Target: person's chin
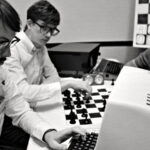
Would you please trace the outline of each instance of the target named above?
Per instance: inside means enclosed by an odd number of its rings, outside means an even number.
[[[41,43],[44,45],[49,42],[48,41],[47,39],[43,39],[42,41],[41,39]]]
[[[38,44],[38,47],[42,47],[46,45],[46,42],[42,40],[42,42],[41,40]]]
[[[6,59],[7,58],[2,58],[4,59],[0,59],[0,65],[3,65]]]
[[[0,62],[0,66],[2,66],[4,63],[5,62]]]

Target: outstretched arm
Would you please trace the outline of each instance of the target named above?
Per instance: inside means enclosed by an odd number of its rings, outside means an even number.
[[[83,90],[90,94],[92,93],[92,88],[87,81],[83,81],[83,80],[78,78],[74,78],[70,77],[72,78],[61,78],[61,87],[62,91],[67,90],[65,89],[71,88],[75,90]]]

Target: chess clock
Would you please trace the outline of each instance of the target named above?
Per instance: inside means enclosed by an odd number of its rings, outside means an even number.
[[[83,76],[83,80],[88,81],[89,84],[92,85],[100,85],[104,84],[104,77],[103,73],[94,73],[92,74],[84,74]]]

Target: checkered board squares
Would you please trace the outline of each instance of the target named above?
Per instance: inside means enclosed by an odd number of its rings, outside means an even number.
[[[133,46],[138,47],[145,48],[149,48],[150,46],[150,0],[136,0],[135,13],[134,29],[134,33]]]
[[[63,95],[64,107],[64,114],[65,112],[67,126],[78,125],[88,126],[89,125],[96,125],[101,124],[102,117],[103,117],[107,101],[111,92],[111,91],[106,89],[106,86],[102,85],[98,85],[100,86],[92,86],[93,90],[92,94],[88,103],[87,101],[84,94],[80,93],[80,97],[79,95],[81,101],[81,105],[80,107],[77,105],[78,101],[76,95],[72,89],[69,89],[70,93],[70,96]],[[75,114],[74,118],[75,122],[72,123],[71,120],[70,113],[72,113],[72,111]],[[66,101],[68,98],[69,96],[69,101],[71,101],[71,108]],[[87,119],[83,114],[83,110],[86,115],[87,113]],[[109,83],[111,87],[113,86]]]

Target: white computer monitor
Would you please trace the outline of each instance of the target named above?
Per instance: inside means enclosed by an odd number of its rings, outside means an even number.
[[[147,108],[147,109],[132,105],[119,103],[118,102],[116,103],[109,103],[107,106],[105,113],[103,117],[103,120],[98,139],[97,144],[95,150],[149,150],[150,148],[150,129],[149,131],[150,123],[150,109]]]
[[[131,67],[127,67],[125,66],[119,75],[112,92],[107,103],[100,130],[98,139],[95,150],[149,150],[150,148],[150,93],[150,71],[145,70]]]

